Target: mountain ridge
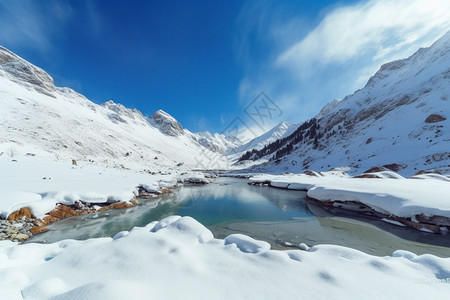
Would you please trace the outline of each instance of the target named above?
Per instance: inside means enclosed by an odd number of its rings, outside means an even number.
[[[450,140],[448,127],[450,114],[449,108],[450,64],[450,31],[428,48],[421,48],[409,57],[384,64],[368,81],[364,87],[347,96],[342,100],[335,101],[325,106],[317,116],[303,123],[303,128],[291,137],[276,141],[266,147],[271,149],[249,155],[255,161],[262,161],[259,165],[246,170],[256,172],[299,172],[309,169],[324,171],[333,168],[344,168],[354,173],[360,172],[378,165],[398,165],[397,171],[404,174],[412,174],[423,169],[436,169],[449,173],[450,154],[446,148]],[[429,122],[433,115],[438,122]]]
[[[0,45],[0,79],[2,83],[0,90],[0,110],[9,113],[0,115],[0,155],[8,155],[12,157],[25,156],[33,156],[44,159],[61,160],[96,163],[108,166],[145,168],[159,170],[165,170],[178,168],[192,169],[207,166],[212,158],[204,153],[211,151],[196,140],[200,137],[184,128],[171,116],[161,110],[146,118],[139,110],[128,108],[111,100],[98,104],[93,103],[83,95],[67,87],[56,87],[52,77],[40,68],[28,62]],[[213,164],[226,166],[225,159],[221,159],[222,154],[218,152],[219,160],[216,156]]]

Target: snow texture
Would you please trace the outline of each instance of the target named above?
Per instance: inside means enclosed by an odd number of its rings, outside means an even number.
[[[111,168],[103,168],[92,164],[73,166],[69,163],[46,161],[34,158],[21,158],[16,162],[0,157],[0,216],[6,218],[10,213],[23,207],[30,207],[35,217],[42,217],[56,207],[58,203],[71,205],[78,201],[90,203],[111,203],[121,201],[131,201],[138,192],[137,186],[142,185],[150,192],[159,192],[163,189],[177,184],[177,174],[167,175],[153,175],[143,172]],[[185,173],[184,177],[199,177],[199,173]]]
[[[248,237],[232,235],[222,240],[213,238],[211,232],[192,218],[173,216],[159,222],[153,222],[145,227],[135,228],[126,234],[122,233],[114,238],[98,238],[85,241],[66,240],[52,244],[27,244],[21,245],[8,241],[0,241],[0,291],[3,299],[122,299],[131,297],[137,299],[297,299],[302,298],[321,299],[446,299],[450,291],[450,259],[427,255],[418,256],[407,251],[395,251],[392,257],[377,257],[344,247],[328,245],[315,246],[308,251],[297,250],[281,251],[270,250],[264,242],[255,241]]]

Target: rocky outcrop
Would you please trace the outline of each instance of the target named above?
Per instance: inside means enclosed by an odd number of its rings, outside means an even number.
[[[165,112],[162,110],[157,110],[150,118],[151,123],[160,130],[163,134],[171,136],[179,136],[184,135],[184,131],[183,128],[179,122],[169,114]]]
[[[387,164],[380,166],[375,166],[363,172],[364,174],[369,173],[374,173],[388,171],[398,172],[399,171],[406,168],[408,166],[404,164],[391,163],[393,164]]]
[[[371,207],[356,201],[334,200],[336,201],[321,201],[307,195],[307,199],[325,207],[329,207],[343,209],[354,212],[356,214],[360,214],[372,216],[382,219],[386,219],[398,222],[410,228],[421,231],[438,234],[442,232],[448,232],[450,225],[450,219],[442,216],[433,216],[429,217],[422,214],[415,215],[415,219],[399,217],[394,215],[386,215],[372,209]]]
[[[7,219],[11,221],[15,221],[24,219],[29,219],[34,218],[34,217],[30,209],[31,208],[25,207],[23,208],[18,209],[20,210],[15,211],[8,215]]]
[[[436,123],[446,120],[446,118],[445,117],[438,114],[433,114],[429,115],[425,120],[425,123]]]
[[[0,46],[0,69],[4,70],[10,80],[30,88],[32,88],[39,92],[52,97],[55,97],[56,89],[54,83],[53,78],[40,68],[36,67],[5,48]]]
[[[21,219],[19,220],[0,220],[0,240],[10,240],[16,242],[22,242],[27,239],[32,235],[30,230],[34,225],[35,219]]]

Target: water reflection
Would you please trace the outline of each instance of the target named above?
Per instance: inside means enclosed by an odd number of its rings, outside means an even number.
[[[318,205],[307,201],[304,192],[252,186],[247,185],[245,179],[219,178],[212,184],[205,186],[184,186],[177,189],[175,193],[165,194],[161,198],[142,201],[139,206],[123,210],[115,210],[74,217],[50,225],[50,231],[32,238],[28,242],[53,242],[67,238],[80,239],[110,236],[124,230],[130,230],[135,226],[144,226],[150,222],[172,215],[192,216],[210,229],[217,238],[223,238],[232,233],[244,233],[254,238],[269,241],[273,248],[284,249],[286,243],[297,244],[303,242],[311,246],[324,243],[347,246],[377,255],[390,255],[397,249],[409,250],[418,254],[429,253],[441,256],[450,256],[450,239],[444,236],[425,233],[384,223],[376,219],[351,215],[344,211],[336,209],[330,212]]]

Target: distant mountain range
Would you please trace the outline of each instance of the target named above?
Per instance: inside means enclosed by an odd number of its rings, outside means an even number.
[[[97,105],[72,89],[56,87],[50,75],[6,49],[0,46],[0,154],[11,157],[32,156],[42,159],[63,160],[74,160],[111,166],[163,171],[174,169],[193,169],[228,168],[232,162],[234,169],[244,168],[246,172],[267,172],[271,173],[300,172],[309,169],[320,171],[335,168],[344,169],[351,173],[360,172],[375,166],[395,170],[403,174],[412,174],[420,170],[436,169],[445,172],[450,172],[450,31],[430,47],[419,50],[409,58],[391,62],[384,65],[370,78],[365,87],[341,100],[335,100],[325,106],[317,116],[302,123],[294,124],[283,122],[262,135],[244,144],[236,138],[208,132],[193,133],[186,129],[171,115],[161,110],[150,116],[145,116],[136,109],[130,109],[112,101]]]
[[[136,109],[130,109],[112,101],[108,101],[100,105],[94,103],[72,89],[56,87],[51,76],[44,71],[21,58],[5,48],[0,47],[0,125],[0,154],[13,157],[28,156],[45,159],[98,163],[107,166],[130,167],[154,171],[174,169],[190,169],[214,167],[227,167],[228,161],[223,156],[229,149],[240,145],[240,141],[235,140],[229,141],[225,136],[206,132],[195,134],[183,128],[175,118],[160,109],[151,116],[145,116]]]

